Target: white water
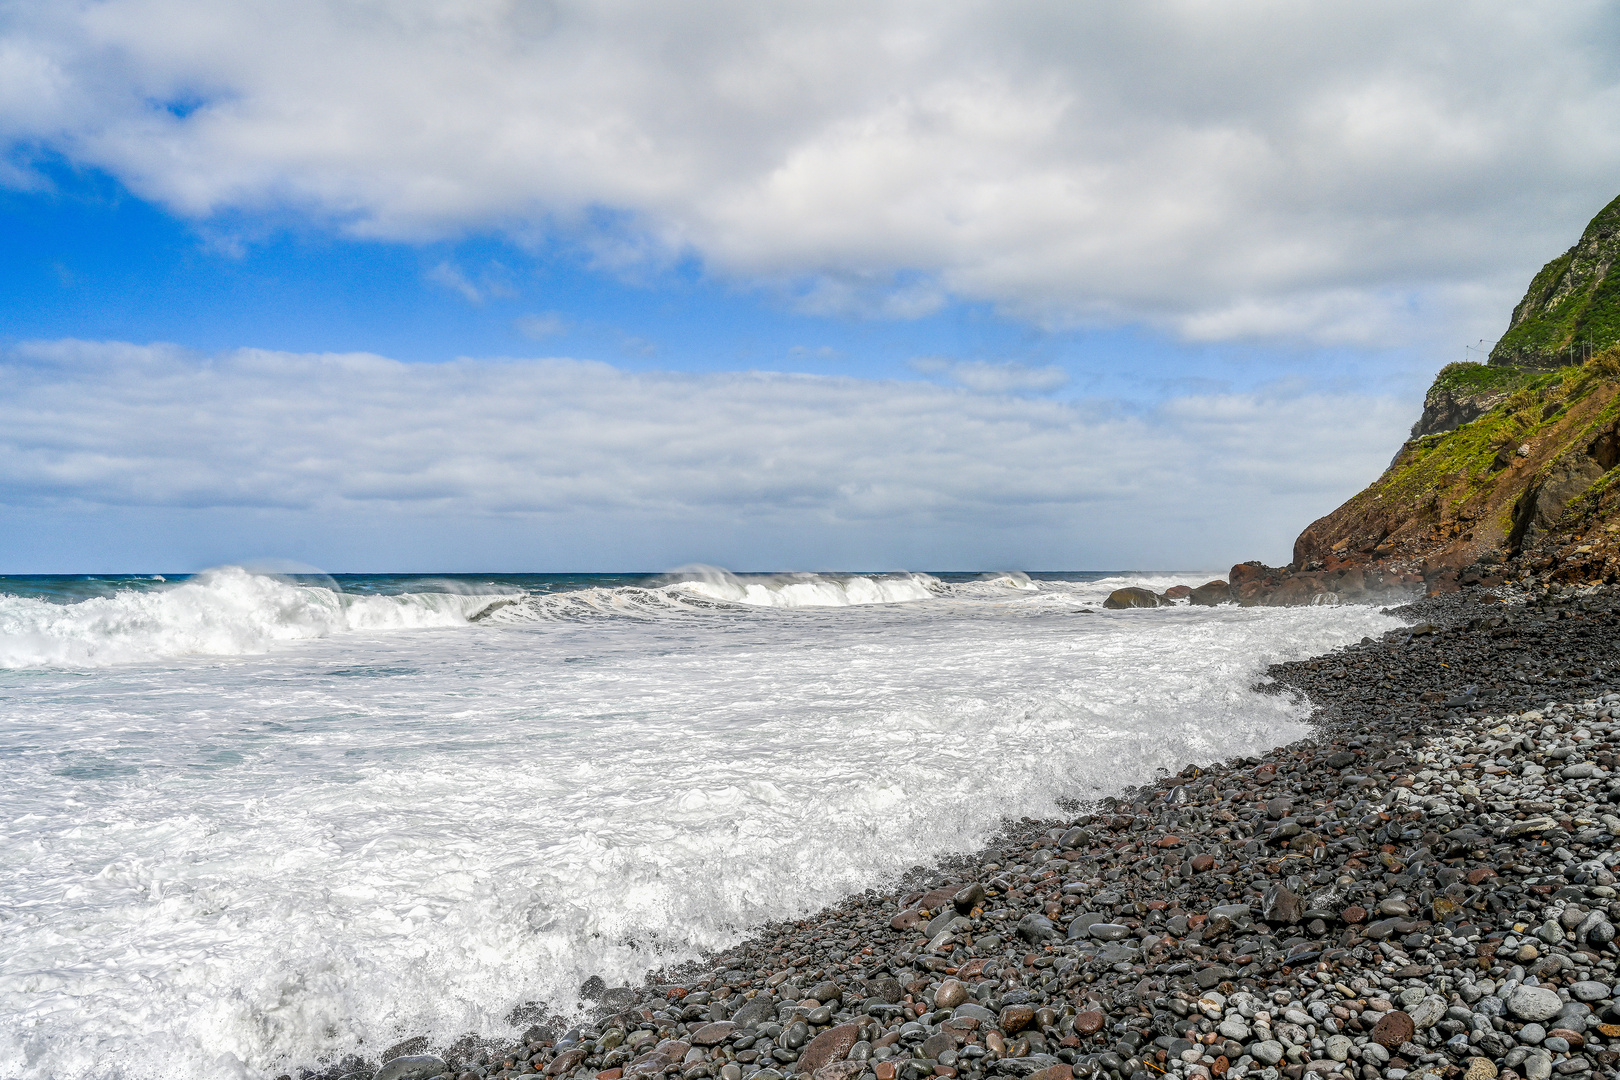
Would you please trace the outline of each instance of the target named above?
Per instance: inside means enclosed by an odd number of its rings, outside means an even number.
[[[166,589],[68,605],[0,599],[0,687],[0,716],[0,1077],[260,1077],[414,1034],[502,1033],[511,1006],[538,997],[565,1003],[587,975],[630,981],[654,964],[728,944],[760,921],[805,912],[932,857],[981,845],[1003,817],[1052,813],[1059,797],[1090,797],[1191,762],[1257,751],[1302,735],[1300,705],[1247,689],[1265,662],[1323,651],[1395,625],[1369,608],[1203,609],[1078,613],[1122,581],[1076,585],[1007,579],[946,585],[921,577],[747,581],[700,575],[654,588],[595,590],[518,600],[469,626],[500,594],[350,598],[235,570]]]

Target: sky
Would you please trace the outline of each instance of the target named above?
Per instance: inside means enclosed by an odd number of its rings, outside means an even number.
[[[1498,336],[1530,277],[1620,191],[1620,10],[1600,2],[1298,4],[1277,2],[648,4],[443,0],[0,0],[0,573],[173,571],[276,558],[341,571],[655,571],[695,562],[746,569],[1221,569],[1244,558],[1286,563],[1297,532],[1376,477],[1404,440],[1435,370]]]

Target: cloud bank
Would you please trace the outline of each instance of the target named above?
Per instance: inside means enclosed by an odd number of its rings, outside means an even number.
[[[1147,321],[1195,340],[1263,338],[1369,343],[1409,340],[1422,326],[1477,315],[1496,323],[1531,269],[1563,246],[1613,191],[1620,155],[1617,8],[1600,0],[1434,4],[1375,0],[1353,5],[1147,0],[1141,3],[711,3],[664,5],[558,0],[405,0],[372,6],[325,0],[81,0],[7,7],[0,45],[0,131],[12,184],[43,183],[32,164],[55,155],[110,171],[137,193],[194,218],[246,213],[319,220],[358,236],[411,240],[483,230],[583,244],[602,266],[632,270],[695,254],[716,274],[781,290],[807,310],[907,318],[961,298],[1044,323]]]
[[[461,569],[658,569],[681,562],[749,560],[755,568],[1209,566],[1237,556],[1286,558],[1295,531],[1375,476],[1411,421],[1411,407],[1384,399],[1287,393],[1179,396],[1151,413],[1128,413],[1104,401],[1059,401],[911,382],[765,373],[632,373],[594,362],[548,359],[406,364],[371,354],[321,355],[242,350],[204,357],[171,346],[64,341],[19,345],[0,361],[0,496],[15,522],[37,520],[76,534],[73,544],[129,545],[135,539],[107,523],[140,520],[172,539],[206,520],[232,558],[259,541],[267,520],[302,538],[298,550],[253,550],[350,570],[389,562],[400,530],[450,530]],[[24,557],[15,536],[8,557]]]

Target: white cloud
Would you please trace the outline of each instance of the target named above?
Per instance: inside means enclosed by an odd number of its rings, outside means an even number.
[[[42,150],[112,171],[139,193],[197,218],[228,208],[302,211],[361,236],[414,239],[491,229],[574,238],[618,268],[695,252],[718,274],[779,288],[806,309],[910,318],[955,296],[1043,322],[1143,320],[1198,338],[1264,336],[1359,342],[1499,323],[1529,271],[1564,246],[1613,191],[1620,164],[1620,99],[1612,60],[1620,12],[1601,0],[1289,5],[1260,0],[1055,4],[934,3],[638,4],[576,0],[410,0],[359,6],[334,0],[85,0],[9,7],[0,47],[0,137],[13,147],[0,182],[21,183],[29,155]],[[1451,304],[1470,289],[1489,293],[1487,306]]]
[[[472,304],[481,304],[484,298],[482,293],[459,267],[448,261],[442,261],[426,273],[428,279],[459,294]]]
[[[319,355],[243,350],[203,357],[173,347],[62,341],[25,344],[0,355],[0,500],[41,535],[126,553],[97,559],[129,568],[135,533],[180,544],[197,514],[214,522],[220,556],[283,555],[344,570],[386,560],[396,539],[455,524],[451,559],[522,568],[549,552],[550,565],[600,566],[608,549],[630,568],[658,568],[699,557],[757,566],[1027,566],[1210,565],[1241,557],[1286,558],[1297,531],[1375,476],[1412,421],[1412,408],[1385,398],[1292,392],[1183,395],[1144,415],[1102,401],[1061,402],[939,387],[928,383],[765,373],[630,373],[604,364],[560,359],[403,363],[370,354]],[[273,517],[298,544],[267,551],[262,539]],[[28,542],[18,529],[0,552],[16,566]],[[106,515],[145,523],[119,531]]]
[[[921,373],[940,376],[972,390],[993,393],[1025,391],[1043,392],[1057,389],[1068,382],[1068,374],[1058,366],[1031,367],[1017,362],[962,361],[939,357],[918,357],[910,361],[910,367]]]

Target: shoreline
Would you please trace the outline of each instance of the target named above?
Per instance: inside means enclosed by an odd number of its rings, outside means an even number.
[[[592,1022],[571,1029],[537,1009],[523,1040],[500,1044],[465,1039],[435,1056],[415,1039],[384,1052],[375,1080],[543,1075],[571,1080],[770,1080],[805,1072],[820,1080],[921,1080],[925,1077],[1150,1080],[1163,1076],[1302,1080],[1307,1072],[1365,1080],[1611,1075],[1620,1056],[1620,1012],[1616,1010],[1615,875],[1593,859],[1614,849],[1620,822],[1608,801],[1620,750],[1620,700],[1536,716],[1546,702],[1579,703],[1609,692],[1595,658],[1620,655],[1620,592],[1503,604],[1478,590],[1433,597],[1394,610],[1420,622],[1330,653],[1268,668],[1269,688],[1310,694],[1316,735],[1256,757],[1222,762],[1127,790],[1066,821],[1014,822],[984,850],[906,873],[897,892],[869,891],[795,922],[773,924],[706,963],[656,973],[639,989],[581,988],[597,1005]],[[318,1076],[366,1078],[377,1067],[349,1058]]]

